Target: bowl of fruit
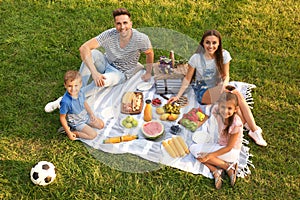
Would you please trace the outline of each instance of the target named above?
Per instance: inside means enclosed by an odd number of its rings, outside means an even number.
[[[128,129],[137,127],[138,125],[138,120],[136,119],[132,116],[127,116],[121,120],[121,126],[125,127],[123,128],[128,128]]]
[[[174,104],[165,104],[165,105],[161,107],[157,107],[156,109],[156,113],[161,116],[158,118],[163,121],[176,121],[178,118],[180,114],[180,107]]]

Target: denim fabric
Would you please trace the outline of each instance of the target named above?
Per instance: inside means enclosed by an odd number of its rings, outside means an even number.
[[[196,81],[192,87],[196,96],[197,100],[198,103],[201,104],[202,104],[202,99],[204,94],[208,89],[208,88],[207,84],[203,81]]]
[[[92,58],[96,68],[99,73],[103,74],[106,78],[104,87],[113,86],[124,82],[126,79],[125,74],[120,71],[113,66],[109,64],[106,57],[103,53],[98,50],[92,50]],[[93,90],[96,86],[96,85],[93,80],[90,84],[88,82],[91,76],[91,73],[88,67],[82,62],[80,69],[80,73],[82,77],[82,90],[84,93],[88,93]]]

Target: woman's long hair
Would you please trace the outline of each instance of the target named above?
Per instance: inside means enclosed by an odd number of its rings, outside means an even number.
[[[237,95],[230,92],[226,92],[222,93],[218,101],[218,104],[229,101],[232,101],[233,99],[235,107],[239,106],[238,105],[238,99]],[[229,131],[229,129],[232,124],[234,120],[234,118],[236,113],[233,114],[233,115],[228,118],[228,124],[224,129],[222,134],[223,134],[227,135]]]
[[[216,36],[219,40],[219,44],[218,48],[215,53],[216,61],[217,68],[221,76],[225,75],[224,74],[223,63],[223,55],[222,50],[223,52],[222,43],[221,34],[216,30],[207,30],[203,35],[198,47],[196,51],[196,53],[205,53],[204,45],[203,44],[206,37],[211,36]]]

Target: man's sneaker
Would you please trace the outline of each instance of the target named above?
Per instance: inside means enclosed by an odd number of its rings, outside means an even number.
[[[52,112],[60,107],[60,102],[62,99],[62,97],[59,97],[58,99],[52,102],[50,102],[46,105],[44,109],[46,110],[44,111],[48,113]]]
[[[250,130],[248,134],[255,142],[258,145],[263,146],[267,146],[267,142],[263,139],[262,134],[262,130],[261,128],[257,126],[258,129],[257,130],[253,132]]]

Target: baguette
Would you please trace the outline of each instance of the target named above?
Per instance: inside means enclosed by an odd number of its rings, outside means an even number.
[[[179,141],[185,152],[185,153],[189,154],[190,153],[189,149],[187,145],[181,136],[177,136],[177,140]]]
[[[176,157],[179,157],[179,152],[177,150],[173,140],[171,139],[167,141],[169,142],[168,143],[172,149],[175,153]]]
[[[130,141],[139,138],[135,135],[125,135],[123,136],[108,138],[105,140],[104,139],[104,144],[117,143]]]
[[[177,136],[172,136],[172,139],[178,152],[180,157],[185,155],[186,154],[184,148],[180,142],[179,141]]]
[[[121,142],[121,138],[119,137],[112,137],[114,138],[109,138],[105,140],[104,139],[104,144],[108,144],[119,143]]]
[[[176,156],[176,154],[171,147],[166,141],[162,141],[162,143],[165,149],[171,157],[175,158]]]
[[[121,136],[121,141],[124,142],[133,140],[138,138],[137,135],[123,135],[125,136]]]

